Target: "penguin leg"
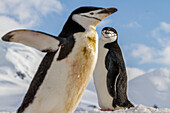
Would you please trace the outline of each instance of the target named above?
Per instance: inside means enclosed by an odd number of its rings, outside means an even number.
[[[34,48],[43,52],[54,52],[58,49],[59,41],[58,42],[57,37],[41,32],[37,31],[30,30],[26,30],[22,29],[23,30],[15,30],[8,33],[3,36],[2,39],[3,41],[12,42],[20,43]]]

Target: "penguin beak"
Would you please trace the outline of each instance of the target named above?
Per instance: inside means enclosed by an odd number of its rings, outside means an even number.
[[[97,13],[99,14],[108,14],[108,16],[117,11],[117,9],[115,8],[108,8],[103,10],[99,12]]]
[[[117,11],[117,9],[115,8],[108,8],[104,9],[96,14],[99,14],[101,18],[99,19],[103,20],[103,19]]]

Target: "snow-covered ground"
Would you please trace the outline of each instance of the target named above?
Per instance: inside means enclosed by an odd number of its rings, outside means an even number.
[[[170,113],[170,109],[159,109],[148,107],[142,105],[138,105],[138,106],[132,108],[126,109],[122,109],[114,111],[101,111],[97,109],[95,109],[87,111],[78,111],[78,110],[73,113]],[[0,112],[1,113],[16,113],[14,112]]]
[[[97,109],[96,109],[89,111],[75,111],[75,113],[170,113],[170,109],[157,109],[149,107],[144,106],[142,105],[138,105],[138,106],[127,109],[122,109],[114,111],[101,111]]]
[[[7,43],[0,41],[0,112],[9,112],[16,111],[22,100],[26,92],[30,82],[44,54],[39,52],[36,50],[19,44]],[[170,73],[169,69],[158,69],[145,73],[144,71],[138,70],[134,68],[128,68],[129,79],[128,86],[128,96],[131,101],[137,106],[131,109],[123,110],[119,110],[112,112],[115,113],[170,113]],[[93,82],[93,79],[91,79],[87,88],[75,113],[100,113],[99,109],[100,109],[97,103],[97,98],[96,93]],[[149,108],[145,106],[153,107],[154,106],[160,108],[169,108],[169,109],[159,109]],[[137,75],[136,72],[140,72]],[[106,113],[112,113],[111,111]]]

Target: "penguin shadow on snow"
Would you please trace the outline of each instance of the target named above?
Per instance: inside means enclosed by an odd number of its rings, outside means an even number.
[[[74,112],[87,85],[94,70],[97,59],[97,55],[98,39],[97,34],[95,29],[96,29],[97,24],[101,22],[105,18],[118,10],[115,8],[88,7],[80,7],[73,11],[69,17],[62,30],[58,37],[45,33],[37,31],[29,30],[21,29],[23,30],[15,30],[8,33],[2,37],[2,41],[21,43],[47,53],[43,59],[35,75],[25,96],[21,105],[17,111],[17,113],[70,113]]]
[[[93,76],[94,78],[95,87],[97,92],[98,101],[99,105],[102,108],[100,109],[105,111],[110,110],[125,109],[127,108],[134,107],[132,103],[128,100],[127,93],[127,75],[125,66],[124,61],[121,50],[118,44],[117,39],[118,41],[118,36],[117,32],[114,28],[110,27],[106,27],[102,29],[101,35],[99,39],[99,47],[97,64],[96,65]]]

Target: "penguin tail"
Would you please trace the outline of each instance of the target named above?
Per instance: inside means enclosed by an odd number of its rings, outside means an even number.
[[[119,107],[126,108],[134,107],[134,105],[128,100],[127,100],[124,102],[120,102],[120,101],[116,99],[114,100],[113,101],[112,107],[113,106],[115,108],[119,106]]]
[[[135,106],[128,100],[127,102],[127,106],[128,108],[133,107]]]

